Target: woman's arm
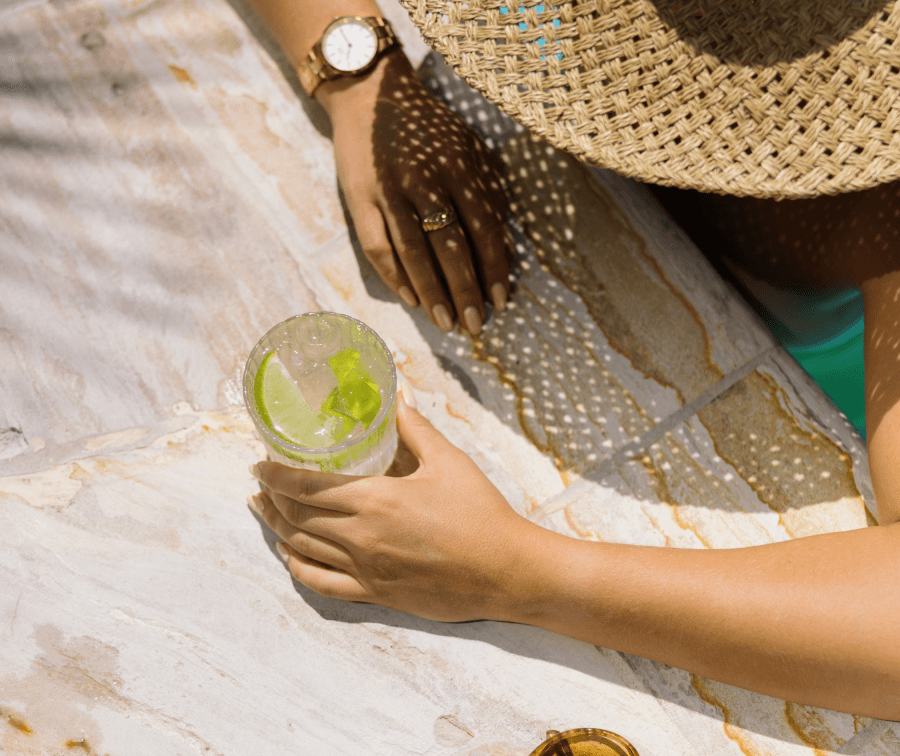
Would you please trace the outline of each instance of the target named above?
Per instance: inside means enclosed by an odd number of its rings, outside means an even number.
[[[328,24],[337,17],[352,15],[366,17],[382,15],[376,0],[250,0],[251,5],[271,30],[292,66],[296,68],[300,62],[309,52],[321,36]]]
[[[900,719],[900,340],[900,273],[869,277],[861,285],[866,301],[867,416],[870,461],[881,526],[750,548],[706,551],[643,547],[579,541],[545,530],[517,515],[467,456],[450,444],[426,420],[401,402],[399,414],[402,437],[421,462],[418,471],[404,479],[357,479],[304,472],[263,461],[255,471],[266,489],[253,505],[288,547],[288,565],[296,579],[324,595],[381,604],[440,621],[491,619],[532,624],[593,643],[661,661],[721,681],[795,701],[887,719]],[[420,240],[405,247],[403,229],[411,229],[409,213],[424,213],[428,198],[419,194],[400,207],[390,204],[386,187],[403,187],[402,179],[381,177],[374,166],[392,161],[353,157],[370,144],[386,145],[415,123],[404,116],[402,101],[387,101],[381,114],[397,111],[402,118],[379,131],[376,109],[390,56],[366,79],[329,84],[316,95],[333,116],[340,177],[365,250],[397,295],[429,247]],[[265,6],[282,0],[253,0],[293,60],[318,38],[320,28],[293,47],[306,31],[278,33],[278,24],[304,19],[304,29],[312,29],[311,17],[292,6],[293,17],[283,22]],[[431,300],[462,314],[475,305],[456,289],[439,302],[424,283],[415,292],[438,323]],[[316,2],[332,16],[355,12],[335,3]],[[480,267],[481,286],[488,292],[494,279]],[[404,75],[399,67],[387,82],[397,84]],[[413,188],[431,187],[420,179]]]
[[[776,544],[738,549],[696,550],[641,547],[583,542],[556,545],[558,556],[540,572],[533,572],[535,601],[519,610],[519,620],[597,644],[660,661],[710,678],[792,701],[886,719],[900,719],[900,526],[894,525],[804,538]]]
[[[544,529],[516,514],[468,456],[451,444],[420,415],[401,401],[399,409],[400,435],[420,461],[419,470],[405,478],[353,478],[295,470],[266,461],[253,468],[265,490],[250,504],[287,545],[288,565],[296,579],[319,593],[337,598],[378,603],[441,622],[486,619],[527,623],[599,645],[661,661],[724,682],[798,702],[887,719],[900,719],[900,523],[755,547],[711,551],[633,546],[579,541]]]
[[[861,287],[865,305],[866,419],[870,470],[881,525],[900,522],[900,260],[895,270],[862,280]]]
[[[448,332],[456,321],[477,336],[486,318],[485,300],[487,296],[499,310],[504,308],[509,292],[509,259],[503,230],[509,203],[501,186],[499,161],[466,125],[424,90],[401,50],[387,52],[371,70],[362,75],[343,77],[320,84],[313,94],[331,117],[338,176],[362,249],[386,284],[411,308],[421,303],[434,324]],[[331,21],[344,15],[381,16],[374,0],[250,0],[295,67],[305,58]],[[443,210],[454,210],[459,221],[437,231],[425,233],[420,225],[423,218]]]

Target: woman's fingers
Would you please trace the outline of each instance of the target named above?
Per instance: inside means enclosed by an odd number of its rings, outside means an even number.
[[[281,540],[289,545],[298,553],[316,561],[344,571],[349,571],[352,567],[352,561],[345,549],[328,538],[299,528],[287,519],[271,497],[262,493],[248,498],[248,505]]]
[[[504,230],[506,217],[505,204],[488,199],[490,194],[480,179],[455,190],[454,201],[465,219],[464,224],[469,237],[477,251],[478,271],[485,294],[497,309],[502,311],[505,307],[509,292],[509,258]]]
[[[463,219],[458,217],[456,221],[444,228],[429,232],[428,238],[450,291],[460,324],[473,335],[480,334],[485,317],[485,313],[480,283],[474,265],[473,255],[462,225]],[[446,204],[452,209],[450,201]]]
[[[478,256],[481,266],[481,272],[487,294],[497,311],[503,311],[508,300],[510,287],[509,278],[510,261],[506,243],[503,224],[498,223],[483,230],[477,237]]]
[[[395,200],[392,206],[384,208],[384,216],[397,254],[415,290],[417,296],[434,324],[446,332],[452,331],[454,318],[454,307],[437,270],[431,250],[414,208],[405,201]]]
[[[254,498],[253,503],[259,507],[258,512],[263,518],[268,526],[286,541],[298,529],[338,542],[342,523],[351,515],[309,505],[268,489]]]
[[[365,485],[366,478],[354,476],[324,473],[292,468],[276,462],[261,461],[250,467],[251,474],[259,480],[268,491],[277,493],[299,502],[323,509],[352,514],[358,511],[359,492],[351,491],[361,484]]]
[[[344,572],[332,569],[315,560],[305,556],[284,544],[278,544],[278,552],[286,563],[293,577],[307,587],[323,596],[344,600],[367,602],[371,600],[365,590],[355,578]]]
[[[347,195],[348,208],[352,217],[357,236],[364,253],[382,279],[402,301],[411,307],[417,306],[418,301],[409,277],[400,261],[389,236],[381,210],[375,205],[367,201],[355,201]]]

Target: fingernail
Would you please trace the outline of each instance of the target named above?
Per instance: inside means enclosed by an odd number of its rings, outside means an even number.
[[[453,327],[453,323],[445,306],[441,304],[438,304],[433,307],[432,312],[435,319],[439,327],[446,332],[450,332]]]
[[[502,283],[496,282],[491,288],[491,294],[494,306],[499,311],[504,311],[507,299],[507,295],[506,290]]]
[[[260,469],[257,464],[251,464],[249,467],[249,471],[252,476],[258,479],[261,479],[261,473]]]
[[[276,549],[283,560],[287,562],[290,554],[286,546],[283,543],[279,542],[276,545]]]
[[[410,288],[402,285],[398,290],[398,294],[405,304],[412,308],[417,307],[417,300]]]
[[[400,390],[401,396],[406,405],[413,409],[417,409],[417,401],[413,393],[411,388],[407,382],[401,380],[400,385]]]
[[[248,506],[256,513],[261,516],[262,516],[265,505],[264,501],[262,499],[255,496],[248,496],[247,499]]]
[[[477,309],[473,306],[469,306],[465,308],[463,315],[467,328],[474,337],[480,334],[482,327],[482,323],[480,315]]]

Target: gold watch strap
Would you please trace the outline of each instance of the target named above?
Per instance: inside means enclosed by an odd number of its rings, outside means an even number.
[[[376,62],[383,52],[400,43],[390,24],[386,19],[378,17],[368,17],[361,20],[371,24],[374,29],[378,43],[376,52],[371,63],[362,70],[350,73],[333,68],[324,59],[321,48],[322,39],[318,40],[306,57],[298,64],[297,69],[300,81],[308,96],[312,96],[316,88],[325,81],[344,76],[357,75],[367,70]]]

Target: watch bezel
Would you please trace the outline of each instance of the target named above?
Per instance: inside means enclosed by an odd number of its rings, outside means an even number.
[[[336,18],[328,24],[319,39],[305,57],[301,59],[296,68],[301,85],[308,96],[312,97],[321,83],[343,77],[351,77],[365,74],[374,68],[380,58],[392,48],[400,47],[401,43],[388,20],[380,16],[365,17],[357,16],[346,16]],[[350,71],[339,70],[327,62],[323,57],[322,44],[323,39],[331,27],[338,26],[338,22],[349,23],[357,20],[374,30],[377,41],[377,48],[372,60],[361,68]]]
[[[325,29],[320,39],[319,46],[323,62],[330,68],[344,75],[352,75],[364,72],[377,60],[379,51],[379,39],[377,28],[367,18],[358,16],[345,16],[334,20]],[[325,44],[330,35],[339,27],[348,24],[355,24],[365,27],[370,33],[375,43],[371,58],[361,66],[351,69],[340,68],[329,61],[325,56]]]

